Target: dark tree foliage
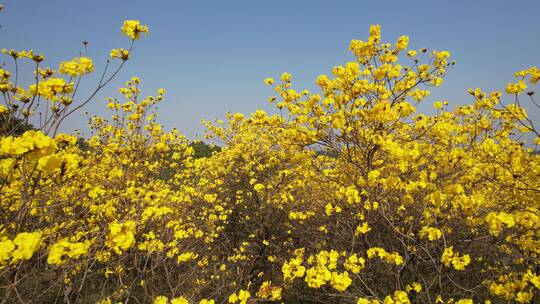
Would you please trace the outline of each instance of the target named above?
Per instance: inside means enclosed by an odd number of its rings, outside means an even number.
[[[218,152],[222,149],[218,146],[212,146],[205,143],[201,141],[191,142],[191,146],[194,150],[194,156],[195,158],[199,158],[208,157],[212,155],[212,152]]]
[[[27,123],[21,119],[6,115],[0,115],[0,136],[4,136],[15,135],[13,136],[21,135],[26,131],[34,129],[34,125]]]

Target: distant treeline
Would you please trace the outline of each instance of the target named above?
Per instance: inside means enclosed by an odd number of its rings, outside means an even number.
[[[219,152],[221,149],[221,147],[213,145],[210,145],[202,141],[195,141],[190,144],[191,146],[194,150],[194,156],[195,158],[199,158],[208,157],[212,155],[212,152]]]

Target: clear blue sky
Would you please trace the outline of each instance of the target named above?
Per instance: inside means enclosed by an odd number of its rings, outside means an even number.
[[[278,78],[283,71],[291,72],[297,89],[313,88],[316,75],[330,72],[332,67],[354,59],[347,49],[350,39],[367,39],[369,24],[381,24],[383,40],[392,42],[403,33],[410,36],[410,47],[449,50],[458,63],[443,86],[433,91],[432,96],[420,110],[430,108],[432,100],[447,99],[453,105],[470,102],[466,89],[477,86],[487,90],[503,89],[507,82],[513,81],[513,72],[535,65],[540,67],[540,1],[336,1],[134,1],[0,0],[5,10],[0,13],[0,48],[34,49],[46,54],[49,66],[56,67],[59,61],[78,56],[82,39],[90,41],[89,56],[95,59],[96,70],[101,70],[111,48],[125,47],[129,41],[119,33],[121,24],[124,19],[139,19],[150,27],[150,35],[138,42],[133,58],[117,79],[86,110],[92,113],[105,114],[105,96],[117,96],[116,88],[133,74],[141,77],[144,92],[151,94],[159,87],[167,89],[166,101],[160,107],[160,120],[167,128],[176,127],[191,138],[203,134],[200,119],[222,118],[227,111],[250,113],[259,108],[271,111],[273,107],[265,101],[274,92],[262,82],[268,76]],[[64,130],[85,129],[85,122],[79,113],[64,125]],[[97,80],[90,78],[85,85],[90,86]],[[535,114],[536,122],[540,116]]]

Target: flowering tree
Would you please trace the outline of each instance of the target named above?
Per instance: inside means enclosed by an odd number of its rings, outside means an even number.
[[[470,89],[472,103],[451,108],[446,100],[434,102],[435,115],[416,114],[416,106],[429,95],[429,86],[439,86],[453,65],[449,52],[408,49],[408,36],[402,36],[393,44],[381,42],[380,26],[371,26],[368,41],[352,40],[350,47],[355,59],[316,79],[320,93],[293,90],[291,74],[283,73],[278,84],[271,78],[264,80],[277,94],[269,99],[282,114],[271,116],[260,110],[250,115],[230,113],[224,121],[206,122],[207,138],[221,143],[222,148],[205,157],[194,157],[193,145],[175,129],[167,132],[157,121],[156,104],[162,102],[165,91],[160,89],[155,96],[141,97],[140,78],[132,77],[120,91],[122,99],[108,98],[111,118],[93,116],[90,120],[91,135],[83,151],[74,136],[57,132],[64,119],[86,105],[115,76],[130,57],[134,44],[148,28],[134,20],[125,22],[121,30],[130,40],[130,47],[111,51],[111,59],[120,62],[111,72],[109,61],[95,90],[80,100],[76,90],[83,76],[94,71],[93,61],[86,56],[60,63],[57,71],[42,67],[44,57],[31,51],[4,50],[13,61],[14,73],[0,69],[0,87],[5,105],[0,106],[1,118],[37,122],[34,129],[21,134],[12,129],[0,137],[0,294],[4,303],[52,302],[83,303],[247,303],[270,302],[299,303],[532,303],[539,300],[540,206],[540,159],[531,147],[540,144],[537,129],[523,107],[523,92],[534,103],[533,93],[524,91],[540,79],[540,71],[535,67],[516,73],[517,82],[507,85],[506,94]],[[36,65],[34,82],[25,87],[18,82],[17,67],[23,58]],[[31,120],[40,112],[42,120]]]

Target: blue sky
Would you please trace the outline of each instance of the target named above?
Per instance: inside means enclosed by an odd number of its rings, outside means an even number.
[[[135,74],[142,79],[143,93],[152,94],[161,86],[167,90],[166,100],[160,107],[160,120],[167,128],[176,127],[191,138],[200,137],[204,132],[199,120],[222,118],[227,111],[249,113],[261,108],[270,112],[274,109],[265,99],[274,92],[262,82],[268,76],[278,78],[283,71],[292,73],[296,89],[315,89],[314,80],[319,74],[330,73],[332,67],[354,59],[347,48],[351,39],[367,39],[369,24],[381,24],[383,41],[394,42],[402,33],[410,36],[410,47],[449,50],[457,63],[441,88],[433,89],[431,98],[419,107],[419,111],[429,111],[432,101],[444,99],[455,105],[470,102],[466,89],[477,86],[486,90],[503,89],[507,82],[513,81],[513,72],[535,65],[540,67],[540,1],[298,1],[120,1],[0,0],[5,5],[0,15],[0,48],[32,49],[45,53],[49,66],[56,67],[59,62],[79,55],[82,40],[89,40],[89,54],[95,61],[97,72],[102,69],[111,48],[126,47],[129,41],[119,33],[124,19],[138,19],[150,27],[150,34],[138,42],[132,59],[118,77],[85,110],[91,113],[106,114],[104,96],[118,96],[117,88]],[[85,121],[80,112],[65,123],[62,130],[85,129]],[[97,80],[92,76],[85,81],[85,88],[90,88]],[[532,117],[538,122],[540,114],[535,112]]]

